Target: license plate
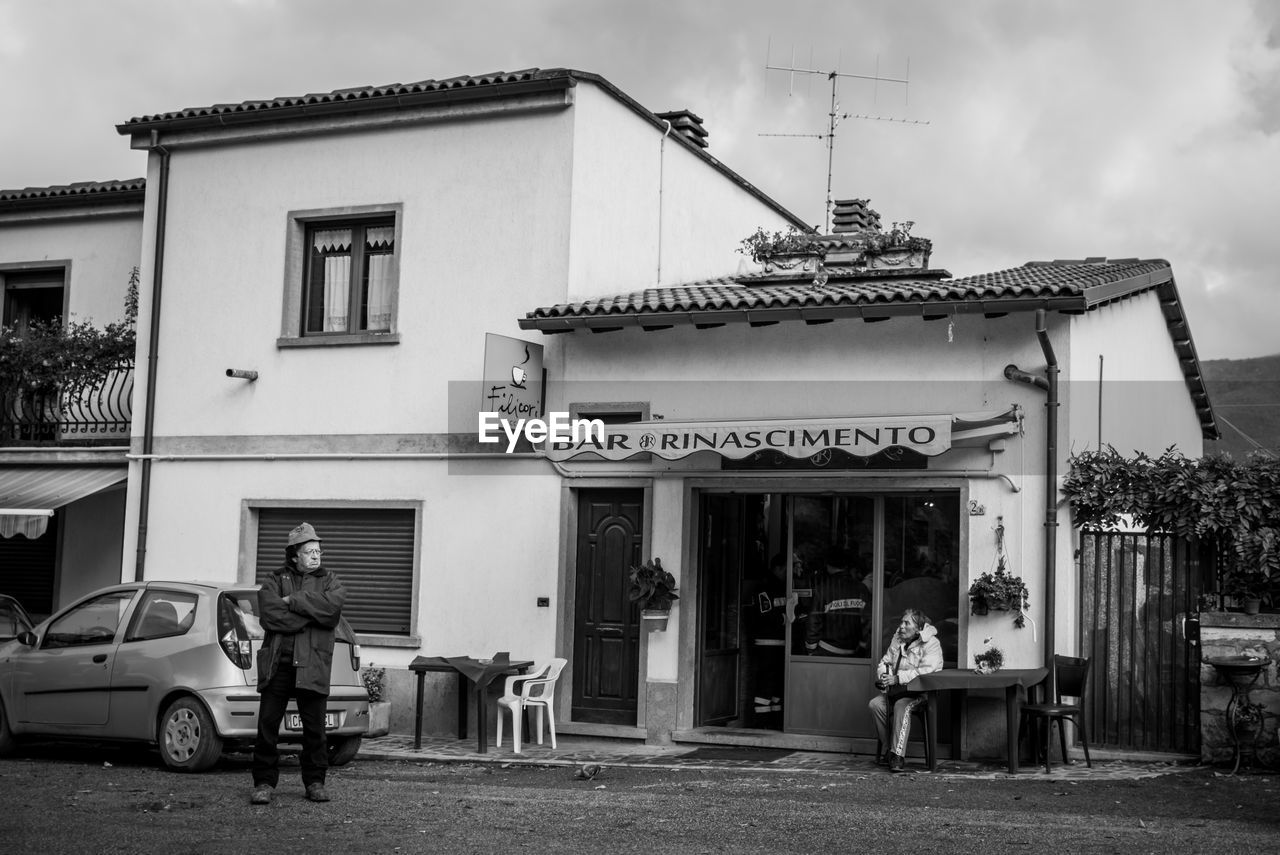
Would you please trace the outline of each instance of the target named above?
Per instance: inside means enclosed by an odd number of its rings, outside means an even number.
[[[299,713],[287,713],[286,725],[287,729],[300,732],[303,728],[301,717]],[[337,713],[325,713],[325,729],[333,729],[338,726],[337,717]]]

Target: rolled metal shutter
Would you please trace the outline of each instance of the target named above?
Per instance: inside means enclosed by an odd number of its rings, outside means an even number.
[[[348,596],[342,613],[357,632],[390,635],[409,635],[412,603],[414,536],[414,511],[410,509],[373,509],[259,508],[256,577],[259,583],[271,572],[282,565],[288,533],[302,521],[311,523],[323,541],[323,566],[334,571],[340,577]]]
[[[34,619],[39,620],[52,613],[58,537],[59,514],[50,519],[45,534],[33,540],[20,535],[9,538],[0,538],[0,593],[14,597]]]

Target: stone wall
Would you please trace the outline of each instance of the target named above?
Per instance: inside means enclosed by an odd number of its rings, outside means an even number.
[[[1248,656],[1266,659],[1269,663],[1261,672],[1249,692],[1249,699],[1265,708],[1263,728],[1254,744],[1261,759],[1270,765],[1280,761],[1280,748],[1277,744],[1277,727],[1280,722],[1280,614],[1247,615],[1231,612],[1206,612],[1201,614],[1201,709],[1200,716],[1202,760],[1206,762],[1229,762],[1233,756],[1233,740],[1226,721],[1226,708],[1231,696],[1230,683],[1205,660],[1225,657]]]

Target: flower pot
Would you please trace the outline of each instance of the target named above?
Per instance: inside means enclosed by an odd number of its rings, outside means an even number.
[[[1244,598],[1242,604],[1244,613],[1248,615],[1255,615],[1259,613],[1261,605],[1261,598]]]
[[[973,601],[971,604],[971,614],[976,615],[986,615],[989,611],[989,605],[984,601]]]
[[[641,611],[641,616],[643,623],[647,630],[652,631],[666,631],[669,615],[669,610],[653,610],[647,609]]]
[[[389,733],[391,704],[388,700],[378,702],[371,702],[369,706],[369,728],[365,736],[370,738],[383,736]]]
[[[986,662],[981,662],[976,664],[975,669],[974,669],[976,673],[985,675],[997,672],[1000,668],[992,663]]]

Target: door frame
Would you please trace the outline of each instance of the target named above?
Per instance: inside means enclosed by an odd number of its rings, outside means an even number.
[[[968,661],[967,637],[969,611],[963,581],[969,578],[969,527],[964,509],[968,506],[970,489],[968,478],[951,475],[882,475],[866,473],[853,474],[842,471],[838,474],[788,473],[769,476],[750,475],[746,477],[689,477],[684,480],[682,492],[683,510],[682,566],[693,570],[683,574],[681,596],[686,602],[700,603],[699,539],[701,534],[699,515],[701,494],[706,492],[733,493],[866,493],[885,494],[943,490],[958,493],[961,511],[958,529],[960,596],[957,662]],[[697,640],[700,632],[698,607],[681,609],[681,640],[678,665],[681,685],[695,685],[699,656]],[[676,725],[679,731],[696,730],[696,705],[692,692],[682,692],[677,700]],[[846,745],[850,741],[845,737],[830,737]],[[644,658],[644,644],[642,640],[642,662]]]
[[[556,704],[564,724],[570,725],[569,731],[636,736],[645,736],[649,632],[641,632],[638,651],[637,726],[579,723],[578,728],[573,727],[573,691],[575,663],[571,654],[575,644],[576,599],[579,496],[582,491],[621,489],[641,490],[643,494],[641,531],[642,545],[641,561],[651,558],[653,515],[653,478],[584,477],[562,482],[561,491],[561,538],[559,546],[560,565],[557,576],[557,600],[563,606],[559,611],[554,646],[568,661],[557,684]]]

